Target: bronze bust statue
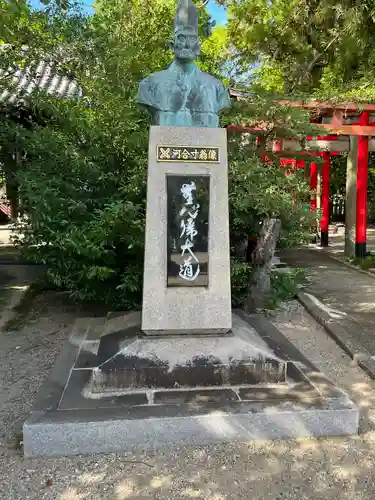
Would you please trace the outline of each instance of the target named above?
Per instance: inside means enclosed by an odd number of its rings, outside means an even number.
[[[194,62],[200,51],[200,45],[198,37],[198,19],[197,10],[192,0],[179,0],[174,22],[174,40],[170,43],[170,47],[175,56],[174,60],[166,70],[151,74],[141,81],[137,98],[138,102],[146,107],[150,113],[153,125],[172,126],[219,127],[219,114],[222,109],[230,107],[230,98],[228,92],[221,81],[209,74],[201,71]]]

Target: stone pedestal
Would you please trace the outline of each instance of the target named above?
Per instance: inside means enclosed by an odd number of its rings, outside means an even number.
[[[148,176],[142,322],[142,330],[148,335],[225,333],[231,329],[231,312],[227,157],[227,135],[225,129],[151,126],[150,130]]]
[[[233,315],[231,333],[226,335],[206,335],[166,337],[132,336],[131,332],[122,330],[103,336],[100,341],[97,358],[97,366],[93,371],[92,378],[86,391],[92,392],[91,397],[98,397],[97,395],[116,392],[117,394],[148,390],[152,388],[193,390],[198,388],[236,386],[252,384],[286,383],[286,361],[277,356],[264,340],[260,338],[252,327],[237,315]]]
[[[24,451],[26,456],[87,454],[109,452],[132,452],[138,449],[153,450],[160,448],[256,439],[293,438],[305,436],[327,436],[357,434],[360,411],[346,395],[312,365],[261,315],[245,316],[239,312],[233,315],[232,334],[225,335],[155,338],[143,335],[140,329],[140,315],[133,313],[100,318],[87,318],[78,320],[71,336],[64,346],[45,385],[40,392],[29,419],[24,424]]]

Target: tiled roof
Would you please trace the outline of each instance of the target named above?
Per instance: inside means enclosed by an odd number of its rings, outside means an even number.
[[[35,70],[26,69],[18,70],[15,74],[10,77],[12,90],[0,88],[0,103],[5,104],[10,104],[15,103],[18,99],[22,99],[22,95],[26,94],[30,94],[35,90],[41,90],[60,98],[64,98],[81,95],[81,90],[74,81],[58,73],[56,66],[45,62],[40,62],[37,66]],[[0,77],[4,72],[0,69]]]
[[[19,70],[10,77],[10,81],[12,82],[11,89],[4,88],[0,90],[0,104],[12,104],[21,99],[24,94],[30,94],[37,89],[63,99],[74,96],[81,96],[82,92],[75,81],[58,73],[57,67],[51,63],[44,62],[40,62],[34,71],[32,68]],[[230,97],[234,98],[247,96],[250,94],[231,88],[229,90]],[[4,71],[0,69],[0,81]]]
[[[252,95],[248,92],[246,92],[232,88],[229,88],[229,93],[230,97],[234,98],[243,97],[249,97]]]

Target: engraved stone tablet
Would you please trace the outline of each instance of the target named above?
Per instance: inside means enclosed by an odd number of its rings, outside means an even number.
[[[167,248],[167,286],[208,286],[208,249],[209,227],[209,196],[210,180],[208,176],[167,175]]]

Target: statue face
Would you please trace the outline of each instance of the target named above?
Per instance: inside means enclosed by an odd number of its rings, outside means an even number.
[[[192,28],[186,28],[177,32],[174,37],[174,41],[171,45],[171,49],[174,53],[177,59],[188,61],[194,60],[200,52],[200,46],[198,37],[196,31]]]

